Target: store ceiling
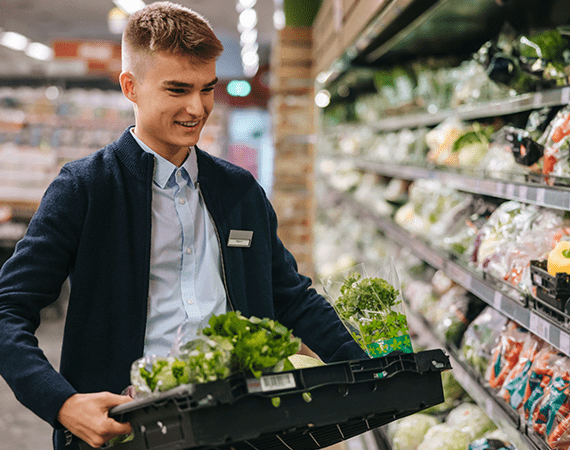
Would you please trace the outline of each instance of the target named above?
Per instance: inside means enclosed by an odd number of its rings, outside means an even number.
[[[12,0],[0,0],[0,27],[5,31],[13,31],[22,34],[35,41],[50,45],[55,40],[98,40],[120,42],[120,36],[110,33],[107,22],[108,12],[115,6],[111,0]],[[193,9],[207,18],[225,47],[224,53],[218,62],[218,74],[221,79],[243,77],[240,56],[239,34],[237,29],[238,17],[234,0],[174,0]],[[69,62],[64,64],[42,63],[27,56],[22,52],[11,50],[0,46],[0,76],[23,76],[36,75],[61,76],[67,73],[71,76],[77,75],[75,71],[81,70],[79,66]],[[258,0],[255,7],[258,17],[258,36],[260,65],[267,64],[274,31],[273,16],[275,5],[274,0]]]

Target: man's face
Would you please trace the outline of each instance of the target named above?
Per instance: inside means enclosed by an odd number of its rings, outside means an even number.
[[[151,62],[142,77],[129,74],[121,74],[121,81],[125,94],[135,105],[136,119],[135,134],[153,150],[176,165],[180,165],[186,157],[189,147],[197,144],[201,132],[214,105],[214,86],[217,82],[215,61],[204,63],[184,56],[159,53],[152,57]]]

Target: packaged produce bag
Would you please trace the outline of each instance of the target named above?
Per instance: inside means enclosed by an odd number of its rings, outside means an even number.
[[[372,357],[381,357],[395,351],[406,353],[413,353],[412,345],[398,278],[393,259],[390,257],[379,260],[379,269],[376,276],[368,276],[366,266],[361,263],[322,280],[326,296],[349,331],[362,348]]]

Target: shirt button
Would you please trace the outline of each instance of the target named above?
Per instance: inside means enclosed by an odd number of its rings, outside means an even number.
[[[192,252],[192,250],[189,246],[187,249],[186,247],[186,252],[187,254],[191,254]]]
[[[185,202],[186,201],[182,198],[178,198],[180,199],[178,200],[179,204],[183,205]]]
[[[187,302],[190,306],[191,305],[194,303],[194,300],[192,299],[188,299]]]

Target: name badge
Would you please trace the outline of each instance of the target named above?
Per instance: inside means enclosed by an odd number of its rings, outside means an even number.
[[[253,235],[253,231],[243,230],[230,230],[229,238],[227,245],[229,247],[239,247],[246,248],[251,246],[252,237]]]

